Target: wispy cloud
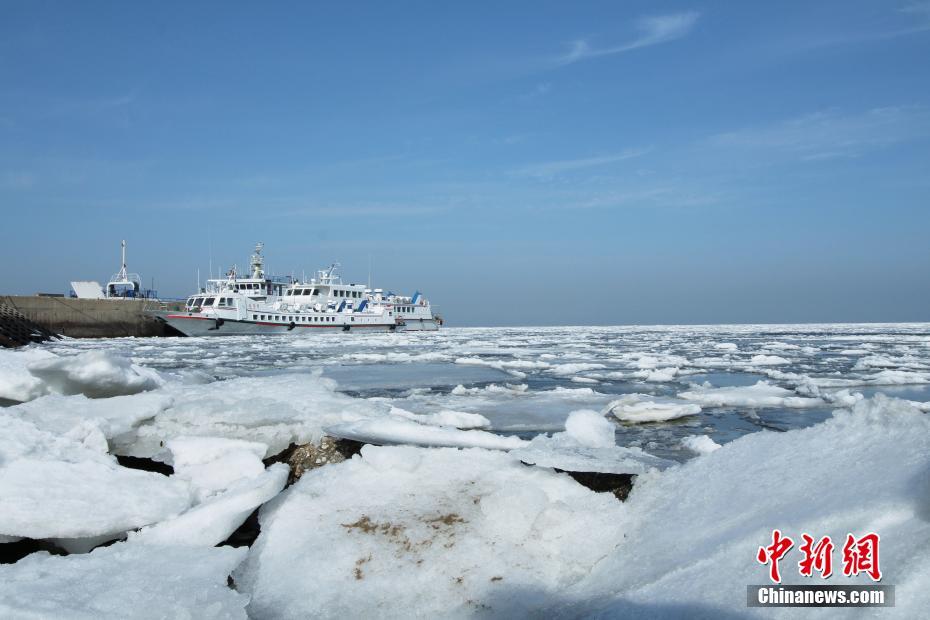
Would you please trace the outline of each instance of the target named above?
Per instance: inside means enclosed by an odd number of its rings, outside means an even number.
[[[898,106],[872,109],[861,113],[844,114],[837,110],[822,111],[783,121],[770,125],[743,129],[718,134],[710,138],[711,145],[749,149],[763,149],[786,154],[803,161],[859,157],[872,150],[898,143],[930,136],[930,110],[921,106]]]
[[[272,219],[280,217],[287,218],[298,216],[335,218],[378,217],[423,216],[432,215],[449,211],[452,207],[439,205],[427,205],[423,206],[415,205],[378,203],[376,204],[358,204],[311,206],[287,210],[269,215]]]
[[[790,40],[787,44],[788,51],[795,53],[830,47],[885,41],[923,33],[930,31],[930,0],[922,0],[907,4],[893,12],[889,11],[880,16],[878,27],[846,32],[818,32]]]
[[[925,1],[912,2],[900,9],[900,12],[911,15],[915,15],[923,22],[930,27],[930,1],[924,0]]]
[[[646,187],[638,189],[628,189],[620,191],[610,191],[601,193],[569,205],[570,208],[587,209],[648,206],[649,207],[694,207],[705,206],[718,203],[721,198],[721,193],[711,193],[681,186],[677,182],[669,185]]]
[[[608,47],[600,48],[592,47],[587,39],[577,40],[573,42],[570,50],[556,60],[556,66],[563,66],[584,60],[604,56],[618,54],[679,39],[687,35],[694,27],[699,17],[699,13],[694,11],[644,17],[636,20],[637,37],[624,43]]]
[[[0,172],[0,189],[5,190],[25,190],[32,189],[36,184],[37,178],[34,173],[26,171],[8,171],[4,172]]]
[[[650,149],[628,149],[618,153],[601,156],[575,159],[535,163],[517,168],[512,171],[513,175],[540,178],[551,178],[569,172],[606,165],[638,157],[646,153]]]

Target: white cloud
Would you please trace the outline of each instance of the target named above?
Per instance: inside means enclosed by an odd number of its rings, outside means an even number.
[[[646,153],[650,149],[628,149],[622,152],[608,155],[584,158],[536,163],[527,165],[513,170],[513,174],[520,176],[525,176],[541,178],[550,178],[563,173],[610,164],[638,157]]]
[[[603,56],[617,54],[682,38],[692,30],[699,17],[699,13],[693,11],[672,14],[644,17],[637,20],[636,25],[639,34],[637,38],[622,44],[600,49],[592,48],[587,40],[578,40],[572,43],[572,48],[568,53],[558,58],[556,64],[562,66],[583,60]]]
[[[30,189],[36,185],[37,178],[34,173],[26,171],[8,171],[4,172],[0,172],[0,189],[11,190],[25,190]]]
[[[899,106],[878,108],[855,114],[844,114],[836,110],[820,111],[769,125],[741,129],[711,136],[711,145],[748,149],[759,149],[786,153],[805,161],[858,157],[872,150],[930,135],[930,110],[920,106]]]

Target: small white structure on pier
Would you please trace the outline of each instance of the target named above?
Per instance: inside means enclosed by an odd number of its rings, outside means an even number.
[[[96,281],[71,281],[71,287],[77,297],[83,299],[135,299],[143,296],[141,277],[137,273],[128,273],[126,261],[126,240],[121,240],[121,269],[111,277],[105,289]]]

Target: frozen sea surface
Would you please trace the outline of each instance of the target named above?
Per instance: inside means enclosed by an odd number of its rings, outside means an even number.
[[[63,558],[39,550],[0,568],[0,617],[433,617],[648,617],[663,618],[796,617],[795,610],[746,608],[745,585],[764,582],[768,570],[754,559],[777,526],[797,540],[803,531],[840,541],[849,533],[880,532],[883,582],[897,586],[895,609],[808,610],[813,617],[923,617],[930,602],[930,324],[842,325],[446,329],[438,333],[175,339],[70,340],[0,353],[0,561],[13,549],[67,551]],[[288,466],[266,460],[293,444],[318,443],[328,428],[413,445],[366,446],[354,458],[307,471],[288,487]],[[587,489],[560,470],[638,475],[627,501]],[[259,506],[260,535],[248,549],[223,544]],[[794,556],[781,563],[786,583],[805,583]],[[832,584],[870,584],[869,577],[833,575]],[[169,475],[126,467],[142,461]]]
[[[434,333],[153,339],[68,340],[43,349],[62,357],[103,349],[127,358],[140,367],[157,371],[169,383],[197,383],[311,372],[317,369],[336,382],[336,389],[355,399],[387,404],[415,414],[431,414],[446,410],[480,414],[492,422],[489,430],[526,437],[563,430],[567,415],[578,409],[604,410],[624,394],[638,394],[667,406],[697,402],[701,412],[658,422],[616,421],[616,441],[621,446],[641,447],[661,457],[682,460],[695,455],[681,446],[682,438],[703,434],[721,444],[762,429],[785,430],[809,426],[827,419],[835,408],[852,404],[854,399],[879,393],[919,402],[930,402],[930,324],[864,324],[860,325],[779,325],[515,328],[450,328]]]

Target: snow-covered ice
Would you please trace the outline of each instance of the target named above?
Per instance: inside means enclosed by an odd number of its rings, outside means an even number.
[[[288,467],[278,462],[266,469],[262,461],[267,448],[264,444],[233,439],[200,437],[183,437],[168,441],[167,446],[171,453],[175,473],[174,478],[188,481],[196,494],[198,504],[176,517],[148,526],[129,536],[130,541],[135,542],[213,546],[224,541],[243,523],[253,510],[276,495],[283,489],[288,477]]]
[[[685,448],[697,454],[708,454],[720,448],[720,444],[716,443],[713,439],[706,435],[693,435],[683,438],[681,441],[681,445]]]
[[[68,395],[73,394],[83,394],[92,398],[100,398],[137,393],[154,389],[165,382],[156,371],[133,364],[127,359],[104,350],[91,350],[72,356],[53,359],[41,359],[28,364],[28,371],[43,382],[49,391]]]
[[[12,565],[0,565],[0,616],[5,618],[28,619],[66,618],[76,620],[106,618],[162,619],[167,618],[246,619],[247,596],[227,587],[228,577],[246,555],[246,549],[222,548],[198,548],[168,545],[139,545],[118,543],[89,553],[61,557],[42,552],[33,554]]]
[[[634,393],[625,395],[609,403],[606,410],[621,421],[638,423],[643,422],[659,422],[697,414],[701,412],[701,407],[697,404],[652,397],[642,394]]]
[[[743,437],[680,467],[640,478],[629,498],[623,525],[627,536],[588,577],[565,593],[573,615],[717,618],[723,615],[797,618],[797,609],[749,609],[745,607],[746,584],[766,583],[766,568],[754,560],[757,548],[771,542],[772,529],[777,528],[798,541],[802,532],[844,540],[848,531],[860,535],[870,531],[880,532],[883,582],[896,586],[896,607],[891,615],[907,618],[923,616],[930,602],[930,498],[927,474],[930,469],[930,419],[906,403],[878,396],[813,427],[782,433],[762,432]],[[783,584],[810,584],[812,580],[798,575],[796,552],[782,563]],[[860,617],[864,610],[824,610],[806,615]],[[828,581],[837,584],[871,583],[865,575],[847,578],[841,574]],[[876,618],[891,610],[877,609]]]
[[[930,324],[895,325],[578,327],[445,329],[440,332],[276,338],[63,340],[0,355],[0,545],[23,537],[42,540],[74,552],[63,559],[38,552],[0,571],[0,616],[100,616],[237,617],[252,594],[251,612],[257,617],[486,615],[742,617],[761,613],[745,607],[745,584],[764,583],[766,569],[754,559],[775,526],[797,538],[802,530],[841,539],[847,531],[881,533],[884,582],[896,584],[898,617],[918,617],[930,603],[928,472],[930,468]],[[293,444],[315,443],[331,428],[370,442],[450,445],[466,449],[369,446],[346,462],[306,471],[296,485],[284,491],[287,467],[262,463]],[[627,502],[588,490],[555,470],[637,474]],[[260,505],[262,534],[251,550],[214,549]],[[175,468],[171,476],[130,469],[117,463],[114,454],[153,458]],[[225,577],[246,556],[232,590]],[[124,541],[87,553],[93,546],[123,537]]]
[[[584,578],[595,564],[622,540],[624,508],[609,494],[592,493],[563,474],[525,466],[506,453],[481,450],[425,449],[367,446],[359,458],[314,470],[266,507],[260,517],[262,532],[235,580],[252,598],[248,612],[257,618],[376,616],[381,617],[496,615],[525,615],[530,607],[543,608],[557,598],[560,591]]]
[[[171,438],[197,436],[233,438],[266,444],[268,455],[278,454],[292,444],[320,442],[323,426],[363,419],[375,415],[385,415],[390,408],[384,404],[350,397],[335,391],[336,383],[315,373],[297,373],[265,377],[245,377],[202,385],[173,384],[163,390],[172,397],[172,404],[153,418],[135,429],[131,435],[122,437],[115,447],[118,453],[164,460],[169,456],[164,446]]]
[[[480,430],[460,430],[452,427],[425,425],[403,418],[368,419],[329,426],[324,429],[325,433],[335,437],[379,445],[408,445],[458,447],[478,447],[499,450],[508,450],[522,446],[526,443],[518,437],[503,436]]]
[[[682,392],[676,395],[680,398],[696,402],[706,407],[745,407],[749,408],[776,407],[801,408],[823,406],[825,402],[818,398],[800,397],[796,392],[771,384],[767,381],[761,380],[751,386],[727,387],[712,387],[694,386],[689,390]]]
[[[674,463],[649,454],[637,447],[622,447],[615,444],[615,426],[600,413],[588,410],[580,410],[571,413],[566,422],[566,430],[549,437],[542,435],[535,437],[525,446],[513,451],[511,455],[528,464],[574,472],[589,472],[619,474],[641,474],[653,469],[662,469]]]
[[[51,359],[57,359],[55,355],[45,349],[33,346],[20,349],[12,349],[0,348],[0,401],[24,402],[47,393],[47,387],[43,381],[28,371],[28,365],[34,362]]]
[[[477,429],[490,427],[491,423],[487,418],[480,414],[455,411],[445,409],[429,414],[416,414],[396,407],[392,407],[390,414],[401,417],[424,424],[436,426],[447,426],[462,429]]]
[[[89,447],[75,440],[37,429],[33,424],[6,414],[0,414],[0,535],[41,539],[92,539],[101,541],[122,536],[126,531],[175,516],[189,507],[193,500],[188,483],[153,473],[129,469],[119,465],[115,458],[99,450],[99,446]]]
[[[254,476],[241,478],[222,492],[209,496],[199,504],[178,516],[141,529],[136,533],[130,534],[129,541],[135,543],[153,543],[212,547],[226,540],[240,526],[257,507],[271,499],[283,489],[287,481],[289,469],[286,464],[276,463]]]

